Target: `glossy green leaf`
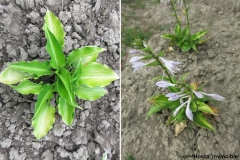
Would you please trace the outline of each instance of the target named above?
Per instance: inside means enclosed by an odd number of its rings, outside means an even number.
[[[185,42],[184,43],[181,47],[182,51],[185,52],[189,51],[191,49],[192,45],[191,43]]]
[[[100,86],[103,87],[109,84],[113,81],[119,78],[119,76],[107,66],[99,63],[93,62],[83,67],[81,72],[77,79],[78,79],[77,82],[78,85],[84,84],[90,87]]]
[[[158,96],[150,97],[148,100],[149,102],[154,104],[158,106],[163,106],[164,108],[168,108],[172,109],[171,108],[175,109],[176,107],[180,106],[180,104],[179,100],[175,101],[168,101],[168,99],[169,98],[165,97],[165,95],[156,95]]]
[[[24,80],[31,78],[31,74],[24,72],[18,71],[9,67],[5,69],[0,75],[0,82],[6,84],[15,84]]]
[[[16,86],[10,86],[13,88],[18,92],[22,94],[39,94],[42,89],[42,84],[36,84],[28,80],[25,80],[21,82]]]
[[[195,44],[193,44],[192,47],[193,50],[197,52],[198,52],[198,51]]]
[[[195,40],[201,37],[207,33],[207,30],[204,30],[200,31],[191,36],[191,40]]]
[[[107,153],[106,151],[103,155],[102,160],[107,160]]]
[[[34,119],[40,111],[42,107],[46,105],[49,100],[53,97],[53,94],[52,85],[48,84],[45,84],[42,88],[42,89],[39,94],[38,97],[38,99],[36,103],[35,104],[34,117],[31,119]]]
[[[43,28],[46,33],[46,26],[48,29],[54,36],[61,46],[61,49],[64,45],[64,38],[65,34],[63,28],[63,26],[59,19],[54,14],[48,10],[47,10],[46,14],[44,18],[45,22],[45,27],[43,27]]]
[[[140,60],[148,60],[154,57],[150,54],[147,55],[143,55],[145,56]]]
[[[179,36],[181,35],[181,27],[179,23],[178,22],[175,28],[175,34]]]
[[[149,116],[151,115],[157,112],[158,112],[164,108],[168,108],[166,107],[168,106],[160,105],[153,104],[149,110],[147,114],[147,118],[151,117]]]
[[[179,111],[177,115],[175,116],[171,115],[171,118],[168,120],[167,125],[171,124],[169,123],[178,122],[176,123],[183,121],[186,116],[185,113],[185,107],[182,107]]]
[[[172,39],[170,40],[175,39],[175,35],[169,34],[165,34],[161,35],[161,37],[167,39]]]
[[[198,125],[204,128],[210,129],[210,130],[214,131],[214,128],[212,126],[203,115],[202,113],[198,112],[196,112],[193,116],[193,122]]]
[[[106,50],[103,48],[102,48],[95,46],[84,46],[86,47],[82,47],[71,52],[70,52],[68,57],[67,60],[69,64],[73,63],[75,61],[81,59],[79,58],[83,58],[94,55],[97,55],[102,52]]]
[[[158,66],[159,64],[160,63],[156,61],[152,61],[154,62],[149,63],[146,65],[144,66]]]
[[[38,114],[37,114],[32,122],[33,127],[34,129],[33,133],[37,140],[45,136],[52,127],[54,122],[55,122],[55,115],[54,117],[55,112],[55,108],[45,103],[46,104],[42,105],[40,109]]]
[[[10,63],[9,66],[10,68],[24,72],[25,72],[29,73],[33,75],[34,74],[38,76],[39,77],[45,75],[49,75],[53,73],[54,73],[51,69],[51,68],[48,61],[42,62],[35,60],[28,62],[23,62],[25,61],[20,62]]]
[[[64,67],[66,64],[65,56],[64,56],[61,45],[60,44],[55,37],[48,29],[45,25],[44,27],[45,33],[47,38],[47,42],[46,49],[49,54],[51,58],[50,62],[50,66],[55,69],[59,69]]]
[[[74,119],[75,107],[71,105],[62,97],[59,98],[58,107],[59,113],[62,117],[63,122],[68,125],[70,126],[72,123]]]
[[[73,89],[74,93],[78,96],[78,98],[85,100],[87,100],[91,101],[96,100],[105,95],[106,93],[105,89],[101,87],[97,86],[96,87],[92,87],[92,88],[87,86],[83,84],[83,85],[78,86],[74,86]]]
[[[58,92],[61,96],[62,97],[66,99],[69,104],[75,107],[80,108],[81,108],[76,102],[76,100],[72,90],[71,81],[71,77],[69,71],[63,68],[61,70],[57,70],[56,73],[58,75],[57,80],[57,88]]]
[[[205,113],[214,114],[213,110],[206,104],[202,102],[198,101],[196,103],[192,102],[191,103],[190,107],[193,112],[197,111],[197,108],[200,112],[201,111]],[[198,109],[197,107],[198,104]]]

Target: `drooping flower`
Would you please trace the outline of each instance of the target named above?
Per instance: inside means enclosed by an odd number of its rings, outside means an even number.
[[[178,100],[178,99],[183,97],[187,95],[188,94],[184,94],[181,90],[181,92],[172,93],[174,92],[170,93],[169,93],[166,95],[164,96],[168,97],[169,102],[170,101],[173,101]]]
[[[132,62],[132,66],[134,69],[133,73],[134,72],[135,72],[145,66],[146,64],[142,62],[134,61],[136,62]]]
[[[165,81],[160,81],[155,84],[158,86],[164,88],[171,86],[175,86],[176,85],[169,82]]]
[[[132,63],[137,61],[143,58],[143,56],[135,56],[131,58],[129,62]]]
[[[135,54],[140,53],[138,54],[142,54],[146,53],[140,50],[132,49],[130,50],[129,51],[130,54]]]
[[[160,59],[164,64],[168,70],[172,73],[173,76],[175,72],[176,74],[176,70],[177,71],[181,70],[176,66],[182,63],[181,62],[177,62],[169,60],[163,59],[165,58],[160,57]]]
[[[188,117],[189,120],[193,121],[193,116],[192,112],[190,108],[191,98],[191,96],[184,96],[186,97],[182,97],[180,100],[181,104],[173,113],[173,116],[176,116],[180,109],[186,105],[187,105],[186,110],[185,112],[187,117]],[[187,98],[189,99],[185,102],[182,101],[183,98]]]
[[[225,99],[225,98],[217,94],[210,94],[206,93],[199,91],[201,92],[197,92],[204,95],[205,95],[214,99],[218,101],[224,101]]]

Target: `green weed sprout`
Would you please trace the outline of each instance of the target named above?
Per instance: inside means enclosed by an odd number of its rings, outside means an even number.
[[[190,7],[187,7],[186,5],[186,1],[184,0],[180,0],[182,1],[184,5],[184,9],[183,12],[186,18],[187,22],[187,26],[182,30],[180,19],[178,16],[176,9],[176,0],[171,0],[171,5],[174,11],[174,15],[176,19],[177,23],[175,29],[175,33],[173,34],[164,34],[160,37],[166,38],[164,39],[169,39],[171,40],[170,44],[172,45],[176,45],[178,47],[184,52],[186,52],[192,49],[197,52],[198,52],[196,46],[201,44],[205,42],[207,40],[202,38],[207,32],[208,31],[204,30],[198,32],[194,34],[191,34],[189,18],[189,16],[188,12]]]
[[[32,124],[34,129],[33,133],[37,140],[46,135],[52,127],[55,120],[55,115],[56,110],[54,106],[51,106],[50,101],[56,99],[56,107],[58,108],[58,112],[61,116],[64,123],[70,126],[74,121],[75,108],[83,109],[76,103],[76,96],[80,99],[92,101],[97,99],[106,94],[104,87],[120,77],[107,66],[100,63],[96,62],[99,53],[105,51],[105,49],[94,46],[85,46],[72,51],[66,57],[63,52],[64,40],[65,34],[60,20],[51,12],[47,11],[44,18],[45,22],[43,28],[47,40],[46,49],[52,59],[43,62],[36,60],[28,62],[23,61],[19,62],[9,63],[7,68],[0,74],[0,82],[6,84],[7,84],[21,94],[34,94],[39,96],[35,105],[34,115],[32,119]],[[49,83],[38,82],[38,78],[43,76],[49,76]]]
[[[168,89],[170,93],[164,94],[160,94],[154,95],[148,98],[148,102],[153,103],[147,114],[147,118],[153,114],[158,112],[164,109],[169,109],[171,112],[171,114],[167,124],[175,123],[174,124],[184,123],[185,127],[188,120],[192,122],[201,127],[214,131],[213,127],[208,121],[206,117],[210,115],[217,115],[218,111],[217,109],[208,105],[207,102],[212,101],[214,102],[219,101],[224,101],[225,98],[217,94],[211,94],[203,92],[201,87],[199,87],[201,83],[199,82],[188,83],[186,78],[189,74],[188,72],[180,77],[175,77],[175,73],[181,69],[176,66],[182,63],[174,61],[163,58],[163,51],[158,54],[154,54],[150,46],[140,39],[136,39],[133,44],[134,44],[135,49],[130,51],[130,53],[135,54],[137,53],[141,55],[132,57],[129,61],[134,69],[134,72],[139,70],[144,67],[151,66],[160,66],[164,74],[160,76],[155,77],[151,80],[156,81],[156,86]]]

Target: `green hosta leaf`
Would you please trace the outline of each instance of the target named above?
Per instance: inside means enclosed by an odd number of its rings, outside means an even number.
[[[175,101],[168,101],[168,99],[169,98],[165,97],[165,95],[156,95],[158,96],[150,97],[148,100],[149,102],[154,104],[158,106],[163,106],[165,108],[171,108],[169,109],[173,108],[173,109],[179,106],[180,106],[180,104],[179,100]]]
[[[59,98],[58,107],[59,113],[62,117],[63,122],[68,125],[70,126],[72,123],[74,119],[75,107],[71,105],[62,97]]]
[[[167,106],[161,105],[160,106],[155,104],[153,104],[149,110],[147,114],[147,118],[151,117],[149,116],[151,115],[163,109],[163,108],[167,108]]]
[[[21,83],[16,86],[10,86],[13,88],[18,92],[22,94],[39,94],[42,89],[42,84],[36,84],[28,80],[23,80],[25,81],[19,82]]]
[[[53,97],[53,94],[52,85],[48,84],[45,84],[40,92],[38,96],[38,99],[36,103],[35,104],[34,117],[31,119],[34,119],[38,114],[43,106],[45,106],[49,100]]]
[[[144,55],[144,57],[140,60],[147,60],[152,58],[154,57],[150,54],[148,55]]]
[[[172,40],[176,38],[176,36],[172,34],[164,34],[162,35],[161,36],[161,37],[167,39],[171,39]]]
[[[55,69],[59,69],[64,67],[66,64],[65,57],[63,53],[62,48],[60,44],[54,36],[48,29],[44,24],[44,28],[47,39],[47,42],[46,49],[49,54],[51,58],[50,62],[50,66]]]
[[[193,44],[192,47],[193,50],[197,52],[198,52],[198,51],[195,44]]]
[[[31,74],[24,72],[18,71],[9,67],[5,69],[0,75],[0,82],[6,84],[15,84],[24,80],[31,78]]]
[[[59,17],[56,17],[53,13],[48,10],[47,10],[46,14],[44,18],[45,22],[45,27],[43,27],[43,28],[46,33],[46,27],[47,27],[49,31],[53,34],[57,41],[60,43],[61,47],[61,49],[64,45],[64,37],[65,35],[62,24],[58,18]]]
[[[207,30],[202,30],[204,31],[200,31],[191,36],[191,40],[193,40],[193,41],[201,37],[207,33]]]
[[[54,117],[55,112],[55,108],[51,106],[50,106],[45,103],[46,104],[42,105],[40,109],[38,114],[36,115],[34,121],[33,119],[32,124],[34,129],[33,133],[37,140],[41,138],[47,134],[50,129],[51,129],[53,124],[55,121],[55,115]]]
[[[98,63],[94,62],[82,67],[82,70],[80,74],[77,78],[78,79],[77,82],[78,85],[85,84],[90,87],[100,86],[103,87],[109,84],[113,81],[119,78],[119,76],[115,73],[108,67],[105,65]]]
[[[199,101],[195,102],[197,103],[192,102],[191,101],[190,107],[193,112],[196,112],[197,110],[197,105],[198,105],[198,110],[204,112],[205,113],[214,114],[213,110],[206,104],[202,102]],[[196,103],[198,104],[196,105]]]
[[[106,50],[103,48],[102,48],[95,46],[85,46],[87,47],[82,47],[71,52],[70,52],[68,57],[67,60],[69,64],[73,63],[75,61],[81,59],[79,58],[84,58],[90,56],[97,55],[102,52]]]
[[[182,51],[185,52],[189,51],[192,47],[192,44],[187,42],[183,42],[185,43],[181,46]]]
[[[105,89],[103,88],[98,86],[91,88],[85,85],[81,85],[79,86],[74,86],[73,89],[74,92],[80,99],[87,100],[91,101],[96,100],[105,95],[106,93]]]
[[[175,116],[171,115],[171,118],[168,120],[167,125],[171,124],[169,123],[178,122],[176,123],[183,121],[186,116],[184,110],[185,112],[185,107],[182,107],[179,111],[177,115]]]
[[[57,70],[56,73],[58,75],[57,82],[57,88],[58,92],[61,96],[62,97],[66,99],[69,104],[75,107],[80,108],[81,108],[76,102],[76,100],[72,90],[71,81],[71,77],[69,71],[63,68],[61,70]]]
[[[81,64],[84,65],[94,62],[96,62],[98,55],[99,54],[94,54],[89,56],[88,56],[82,59]]]
[[[19,62],[11,63],[10,62],[9,67],[14,69],[17,70],[29,73],[33,75],[33,74],[38,76],[39,77],[43,75],[49,75],[53,73],[54,73],[51,69],[50,65],[49,67],[49,63],[48,61],[42,62],[40,62],[36,60],[28,62],[26,62],[22,61],[24,62]]]
[[[156,61],[154,61],[152,62],[147,64],[146,66],[158,66],[160,64]]]
[[[202,113],[198,112],[196,112],[193,116],[193,122],[198,125],[204,128],[210,129],[210,130],[214,131],[214,128],[212,126],[203,115]]]
[[[177,23],[176,27],[175,28],[175,34],[179,36],[181,35],[181,26]]]
[[[106,151],[103,155],[102,160],[107,160],[107,154]]]

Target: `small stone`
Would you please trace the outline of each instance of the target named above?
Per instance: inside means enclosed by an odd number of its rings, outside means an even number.
[[[60,147],[58,148],[57,149],[58,154],[61,158],[65,158],[70,157],[68,158],[72,159],[72,154],[69,152],[68,152],[64,149]]]
[[[29,18],[30,19],[32,23],[34,23],[38,22],[40,18],[40,14],[38,12],[32,11],[28,16],[27,14],[27,18]]]
[[[221,118],[219,116],[215,116],[213,117],[216,122],[221,123]]]
[[[15,130],[16,125],[15,124],[11,124],[8,128],[8,131],[9,129],[12,134],[13,132],[14,134]]]
[[[117,45],[112,45],[108,47],[109,52],[111,53],[115,53],[117,51],[118,47]]]
[[[20,52],[20,60],[24,61],[27,60],[28,56],[28,55],[24,49],[20,47],[19,46]]]
[[[103,120],[102,123],[105,127],[105,129],[106,129],[111,126],[109,122],[105,120]]]
[[[32,142],[32,148],[34,148],[37,152],[41,147],[41,143],[37,142]]]
[[[62,126],[61,123],[56,123],[58,124],[54,125],[53,130],[53,134],[56,136],[61,137],[63,134],[65,130],[65,127]]]
[[[12,140],[7,138],[8,139],[3,140],[1,143],[2,148],[9,148],[11,146]]]
[[[30,47],[30,49],[28,49],[28,52],[31,57],[36,57],[37,55],[38,50],[39,48],[34,44],[33,43]]]
[[[119,43],[119,39],[120,37],[118,33],[113,31],[114,30],[110,29],[106,31],[103,36],[103,40],[109,44],[107,45],[111,45]]]
[[[10,125],[10,121],[8,120],[6,120],[5,125],[5,127],[9,127]]]
[[[59,18],[65,25],[67,22],[71,17],[71,13],[66,11],[60,11],[59,16]]]
[[[83,160],[87,160],[88,158],[89,157],[87,148],[84,146],[82,147],[80,147],[77,151],[73,153],[73,155],[75,158],[81,160],[79,159]]]
[[[71,134],[72,141],[76,143],[77,145],[82,144],[87,144],[88,141],[87,136],[87,132],[85,128],[78,127],[76,128],[72,131],[72,136]]]
[[[91,102],[89,101],[85,101],[84,107],[87,108],[91,108]]]
[[[19,154],[17,149],[13,148],[11,148],[9,152],[9,159],[12,160],[25,160],[26,158],[26,153]]]
[[[216,56],[216,52],[212,50],[208,50],[207,53],[209,57],[210,58],[214,58]]]

